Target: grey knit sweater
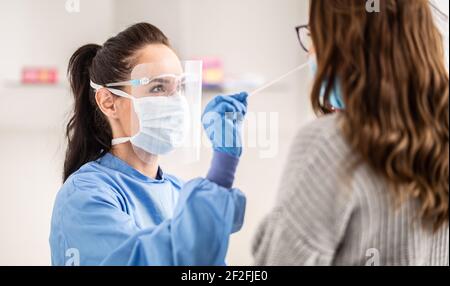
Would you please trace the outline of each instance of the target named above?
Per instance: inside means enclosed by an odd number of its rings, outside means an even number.
[[[317,119],[299,132],[293,144],[283,176],[275,208],[264,220],[258,230],[253,245],[253,253],[256,265],[449,265],[449,229],[448,224],[436,233],[424,228],[418,216],[418,201],[411,199],[396,207],[392,194],[383,179],[375,175],[368,166],[361,164],[353,171],[351,176],[343,171],[348,163],[355,159],[337,126],[337,114]]]

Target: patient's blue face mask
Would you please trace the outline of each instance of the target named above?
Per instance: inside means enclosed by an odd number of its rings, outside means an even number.
[[[329,99],[329,102],[333,108],[337,110],[341,110],[345,109],[345,105],[343,101],[342,93],[342,89],[339,80],[336,80],[331,91]],[[310,55],[308,61],[310,69],[314,77],[316,75],[317,71],[317,63],[316,58],[314,55]],[[324,103],[324,99],[327,83],[326,81],[322,83],[322,85],[320,95],[320,99],[323,106]]]

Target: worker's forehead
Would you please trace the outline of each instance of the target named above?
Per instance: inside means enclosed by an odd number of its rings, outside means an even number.
[[[173,73],[177,74],[182,72],[182,68],[181,63],[177,55],[173,51],[172,49],[164,45],[158,44],[152,44],[146,46],[138,51],[135,56],[134,61],[135,65],[135,72],[143,73],[147,73],[149,75],[156,75],[164,73]]]

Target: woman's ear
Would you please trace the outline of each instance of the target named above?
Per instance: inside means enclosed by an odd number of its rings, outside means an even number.
[[[106,117],[114,119],[117,119],[118,117],[116,110],[115,103],[114,105],[115,100],[115,96],[111,95],[113,94],[105,88],[101,88],[103,89],[98,90],[95,96],[96,102],[100,109]]]

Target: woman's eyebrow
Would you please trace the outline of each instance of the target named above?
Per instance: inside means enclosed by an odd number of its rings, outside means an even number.
[[[170,83],[171,81],[167,79],[163,78],[156,78],[152,80],[151,81],[151,82],[166,83]]]

